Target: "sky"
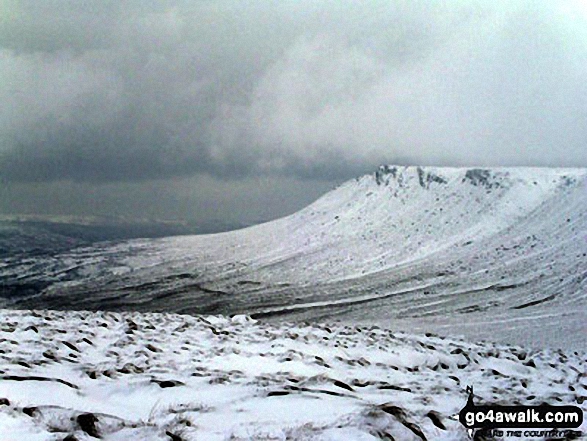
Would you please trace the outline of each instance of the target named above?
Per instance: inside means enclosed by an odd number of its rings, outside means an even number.
[[[280,217],[300,209],[340,183],[375,170],[381,164],[456,166],[587,166],[587,0],[450,1],[192,0],[187,1],[111,0],[0,0],[0,214],[111,216],[186,221],[223,221],[250,223]]]

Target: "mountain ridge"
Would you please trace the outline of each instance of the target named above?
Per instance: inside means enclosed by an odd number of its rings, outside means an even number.
[[[587,169],[512,168],[448,168],[387,165],[370,174],[346,182],[303,209],[287,217],[235,231],[211,235],[127,241],[91,249],[81,249],[47,260],[0,269],[0,279],[5,286],[17,283],[40,282],[41,289],[35,296],[4,296],[5,307],[43,307],[63,309],[127,309],[197,313],[245,313],[274,320],[333,318],[389,324],[393,322],[479,337],[520,340],[520,334],[503,323],[525,323],[530,330],[539,325],[549,328],[564,320],[567,333],[580,331],[585,318],[587,283]],[[564,334],[547,337],[528,337],[531,343],[564,344]],[[485,328],[470,329],[474,325],[488,321],[488,315],[493,317]]]

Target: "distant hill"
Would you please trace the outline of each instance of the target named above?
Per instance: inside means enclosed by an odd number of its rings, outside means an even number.
[[[243,228],[248,225],[219,221],[193,222],[187,223],[143,220],[145,221],[122,220],[111,218],[34,216],[4,215],[0,217],[0,257],[9,257],[15,253],[48,254],[52,254],[96,242],[124,240],[138,238],[158,238],[179,235],[202,234],[210,234]]]
[[[381,166],[376,172],[347,182],[304,209],[285,218],[233,232],[211,235],[129,241],[84,251],[0,273],[7,285],[18,270],[21,282],[35,280],[47,283],[40,296],[11,298],[14,306],[91,309],[129,309],[202,313],[249,313],[258,317],[298,319],[333,318],[356,321],[374,321],[490,337],[562,342],[573,332],[584,330],[587,286],[587,170],[535,168],[452,168]],[[548,331],[532,336],[526,330],[541,326]]]

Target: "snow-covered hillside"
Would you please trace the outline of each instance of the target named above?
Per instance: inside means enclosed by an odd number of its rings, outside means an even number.
[[[67,309],[125,309],[213,314],[245,313],[269,319],[332,319],[377,323],[397,329],[412,329],[541,346],[587,348],[584,339],[587,319],[587,169],[504,168],[482,169],[383,166],[375,173],[345,183],[306,208],[286,218],[234,232],[201,236],[185,236],[154,240],[137,240],[69,251],[56,256],[25,259],[0,265],[0,279],[7,294],[3,295],[4,306]],[[35,293],[18,287],[39,287]]]
[[[587,352],[526,349],[488,343],[473,343],[431,335],[410,335],[373,326],[363,327],[338,324],[263,324],[242,316],[227,318],[216,316],[199,317],[171,314],[111,313],[0,310],[0,439],[7,441],[172,440],[262,440],[323,441],[418,440],[468,440],[466,429],[454,417],[467,402],[466,386],[473,385],[478,403],[575,405],[587,410]],[[587,431],[587,422],[578,430]]]

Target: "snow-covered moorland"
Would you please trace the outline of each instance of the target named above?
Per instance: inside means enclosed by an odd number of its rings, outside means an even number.
[[[413,335],[389,331],[376,326],[355,327],[338,323],[323,324],[291,323],[270,324],[257,322],[245,316],[189,316],[165,313],[63,312],[36,310],[0,310],[0,440],[13,440],[208,440],[467,440],[468,433],[454,417],[467,401],[466,385],[474,385],[477,400],[499,404],[572,404],[587,409],[587,354],[579,351],[532,350],[490,343],[472,343],[430,335]]]
[[[187,313],[197,315],[222,314],[244,314],[277,322],[306,320],[318,322],[340,319],[350,324],[368,323],[380,326],[462,336],[471,341],[483,339],[526,346],[586,350],[587,286],[587,169],[515,168],[492,168],[484,169],[382,166],[374,173],[347,182],[297,213],[271,222],[222,234],[186,236],[95,244],[53,254],[13,256],[0,261],[0,307],[18,309],[109,310]]]
[[[587,406],[587,347],[585,342],[587,313],[587,169],[465,169],[383,166],[375,173],[347,182],[296,214],[264,224],[223,234],[146,239],[60,248],[55,237],[45,238],[55,251],[35,253],[37,241],[9,242],[9,250],[27,246],[21,254],[9,252],[0,262],[0,309],[0,328],[0,440],[260,440],[461,440],[469,435],[454,417],[467,401],[466,386],[474,386],[478,403]]]

